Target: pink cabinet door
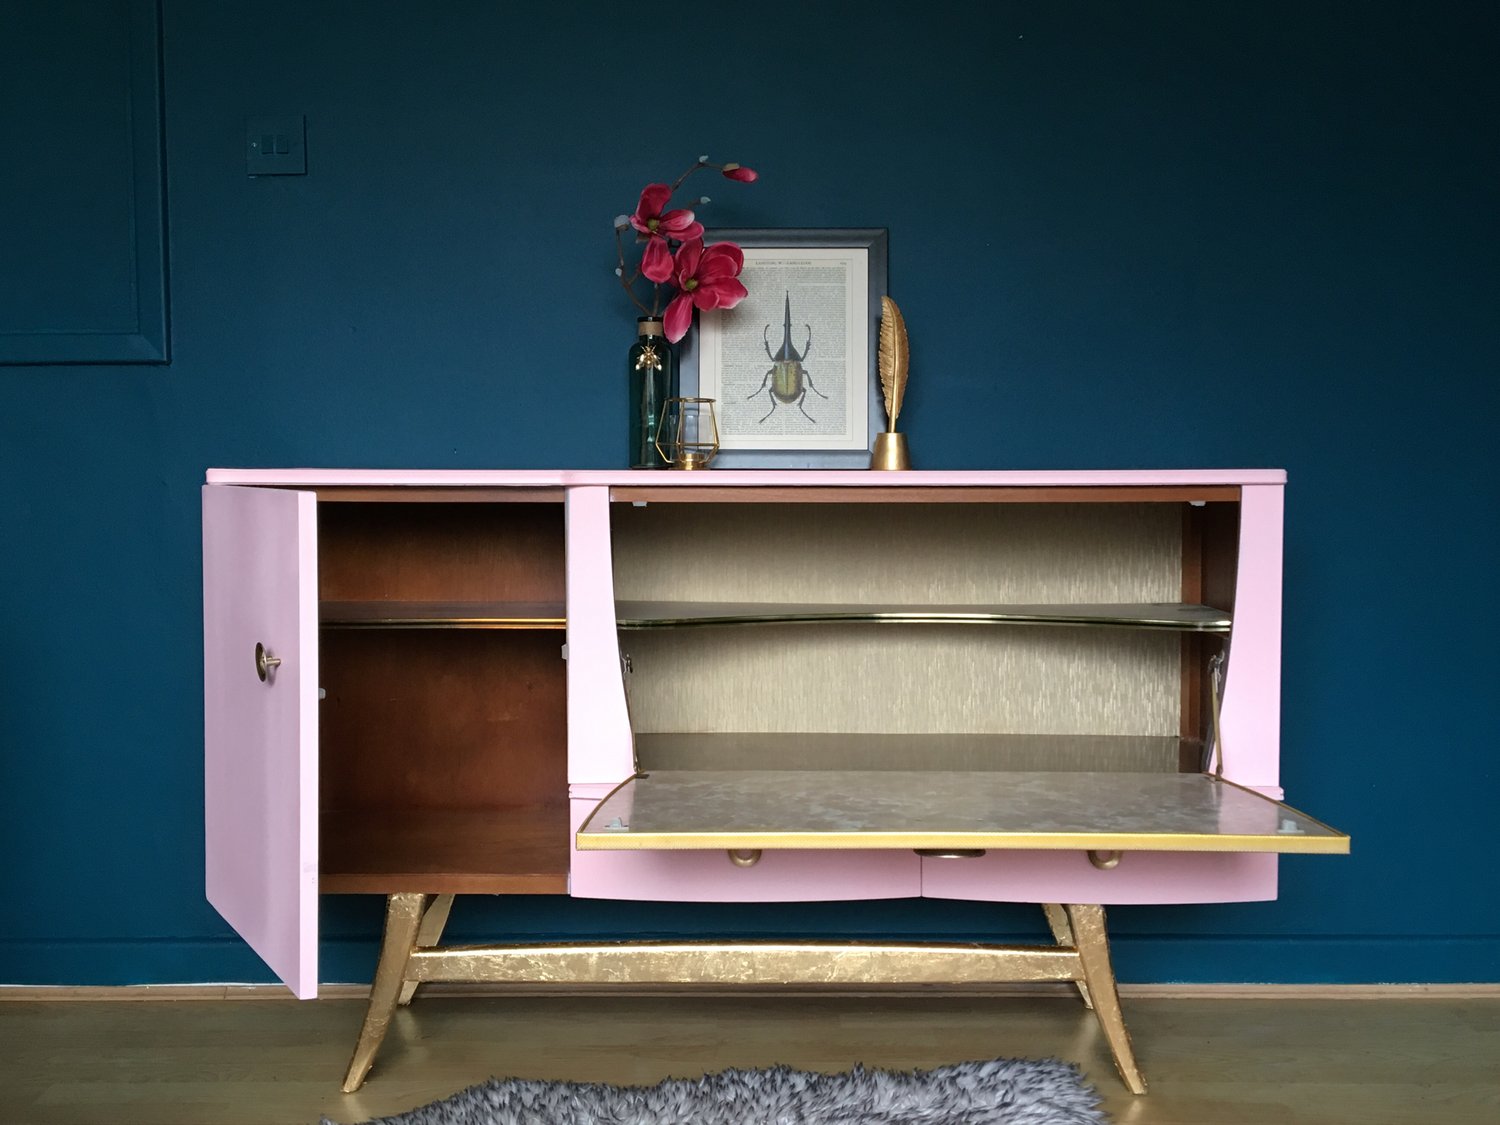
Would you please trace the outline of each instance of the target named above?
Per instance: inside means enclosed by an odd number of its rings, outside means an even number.
[[[203,488],[205,711],[206,885],[207,899],[299,998],[312,998],[317,992],[318,814],[316,495],[280,489],[210,485]],[[267,660],[257,660],[257,645]]]

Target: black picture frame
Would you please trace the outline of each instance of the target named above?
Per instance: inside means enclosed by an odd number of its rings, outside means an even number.
[[[700,311],[683,345],[679,368],[682,394],[715,398],[721,445],[714,468],[868,468],[875,435],[884,426],[876,366],[881,303],[888,286],[888,231],[883,228],[728,228],[705,231],[705,243],[734,242],[747,253],[743,279],[751,294],[733,310]],[[784,363],[781,385],[774,379],[778,356],[798,354],[799,346],[807,362],[795,358],[795,370]],[[794,327],[786,353],[788,312]],[[794,390],[796,399],[775,393]]]

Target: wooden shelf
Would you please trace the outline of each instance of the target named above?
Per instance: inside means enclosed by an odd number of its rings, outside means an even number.
[[[396,809],[324,810],[321,820],[320,891],[327,893],[424,893],[567,894],[570,843],[567,805],[562,804],[510,809]]]
[[[564,629],[566,624],[563,602],[523,602],[519,601],[453,602],[381,599],[322,601],[319,606],[320,624],[332,628],[420,629],[447,628],[494,629]]]
[[[1232,619],[1227,612],[1202,605],[1174,603],[963,605],[886,605],[620,601],[616,605],[617,627],[630,630],[691,627],[862,622],[895,624],[1038,625],[1130,628],[1199,633],[1229,633]]]

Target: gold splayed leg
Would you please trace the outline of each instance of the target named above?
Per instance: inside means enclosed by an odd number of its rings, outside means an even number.
[[[426,899],[421,893],[391,894],[388,899],[383,943],[365,1018],[343,1087],[344,1093],[354,1093],[363,1084],[391,1021],[403,986],[408,961],[415,948]]]
[[[424,912],[415,945],[419,948],[431,948],[437,946],[447,922],[455,898],[454,894],[442,894],[434,897]],[[403,982],[398,1001],[399,1006],[406,1006],[411,1003],[419,982],[412,980],[407,980]]]
[[[1074,948],[1076,944],[1065,908],[1058,904],[1042,904],[1049,927],[1057,944],[1063,947]],[[1081,979],[1075,983],[1086,1008],[1092,1010],[1094,1006],[1086,982]]]
[[[1096,1016],[1108,1042],[1114,1062],[1123,1082],[1134,1095],[1146,1093],[1146,1084],[1136,1064],[1121,1010],[1109,953],[1104,912],[1102,906],[1069,904],[1065,909],[1082,967],[1084,979],[1089,988]]]
[[[628,984],[948,984],[1002,981],[1073,981],[1093,1008],[1123,1082],[1136,1095],[1146,1090],[1126,1032],[1110,961],[1104,913],[1099,905],[1044,906],[1056,944],[1017,946],[930,943],[828,942],[575,942],[451,948],[438,947],[454,896],[404,893],[388,896],[384,939],[363,1027],[342,1089],[350,1094],[363,1085],[399,1004],[410,999],[414,985],[428,981]]]

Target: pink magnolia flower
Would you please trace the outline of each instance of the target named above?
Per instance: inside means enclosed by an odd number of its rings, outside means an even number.
[[[721,172],[724,177],[735,181],[749,183],[758,180],[758,173],[752,169],[734,163],[722,165]]]
[[[662,283],[672,276],[672,262],[668,239],[681,242],[702,236],[704,229],[691,210],[677,209],[663,213],[662,209],[670,199],[673,189],[667,184],[649,184],[643,191],[635,213],[629,219],[630,225],[647,238],[641,269],[642,274],[653,283]]]
[[[738,245],[729,242],[717,243],[705,249],[702,237],[694,237],[680,246],[673,267],[673,279],[679,291],[665,310],[664,327],[667,340],[675,343],[683,338],[690,327],[695,309],[732,308],[747,296],[747,289],[738,279],[744,264],[744,254]]]

